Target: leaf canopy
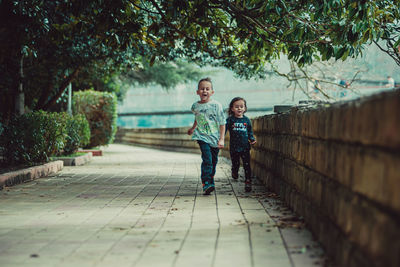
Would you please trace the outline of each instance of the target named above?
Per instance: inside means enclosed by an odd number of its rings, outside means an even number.
[[[80,79],[79,71],[89,73],[109,71],[108,77],[126,68],[135,69],[144,59],[148,60],[147,68],[160,61],[168,62],[183,59],[200,64],[211,64],[228,68],[245,78],[266,76],[265,67],[283,54],[300,66],[305,66],[315,61],[342,60],[362,54],[364,45],[375,43],[400,65],[400,13],[400,1],[379,0],[375,1],[335,0],[300,0],[296,1],[272,0],[109,0],[78,1],[64,0],[43,1],[39,0],[2,0],[0,4],[0,38],[0,69],[6,78],[0,83],[3,105],[8,106],[21,79],[18,74],[21,55],[24,55],[24,90],[30,97],[27,106],[39,108],[48,106],[49,101],[60,96],[60,91],[64,90],[66,71],[76,74],[70,79]],[[154,81],[163,80],[155,76]]]

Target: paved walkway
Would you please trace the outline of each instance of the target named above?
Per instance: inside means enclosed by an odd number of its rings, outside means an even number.
[[[239,182],[230,180],[230,163],[221,157],[216,176],[216,194],[203,197],[199,177],[200,155],[162,151],[123,145],[110,145],[101,157],[95,157],[89,165],[65,168],[55,176],[40,179],[0,191],[0,266],[116,266],[202,266],[242,266],[322,266],[324,259],[322,250],[304,227],[303,222],[282,205],[277,197],[255,181],[253,193],[245,193],[242,177]]]

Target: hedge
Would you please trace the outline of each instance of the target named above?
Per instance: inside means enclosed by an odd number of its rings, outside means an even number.
[[[67,133],[66,130],[66,115],[62,113],[49,113],[42,111],[36,111],[12,118],[7,125],[3,125],[3,131],[0,137],[0,145],[3,149],[3,160],[10,164],[17,164],[21,163],[26,164],[31,164],[49,161],[50,156],[56,154],[64,148]]]
[[[68,115],[66,124],[67,126],[67,131],[66,142],[63,151],[62,155],[67,155],[75,153],[79,147],[84,147],[89,144],[90,138],[90,128],[89,124],[84,115],[80,114],[76,114],[78,115],[72,116]]]
[[[117,128],[116,122],[117,120],[117,98],[114,93],[102,92],[90,90],[75,92],[73,96],[73,114],[83,114],[89,122],[91,135],[89,144],[85,148],[90,148],[102,145],[106,145],[112,143],[114,139]]]

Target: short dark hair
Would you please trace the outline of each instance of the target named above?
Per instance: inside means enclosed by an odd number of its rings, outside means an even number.
[[[200,79],[200,81],[198,83],[198,89],[200,84],[200,83],[204,81],[210,82],[211,84],[212,90],[213,88],[213,87],[212,83],[211,78],[207,77],[205,78]]]
[[[247,104],[245,99],[241,97],[236,97],[232,99],[229,105],[228,113],[230,117],[231,116],[235,114],[232,111],[233,104],[237,101],[241,100],[244,101],[245,109],[245,111],[244,114],[247,110]]]

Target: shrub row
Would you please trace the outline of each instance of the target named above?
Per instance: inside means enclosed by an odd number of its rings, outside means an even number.
[[[66,141],[64,149],[64,154],[66,155],[71,154],[77,151],[79,147],[85,147],[89,144],[90,140],[90,136],[91,136],[89,123],[83,114],[78,114],[74,116],[69,116],[67,122],[67,132]]]
[[[93,147],[110,144],[114,139],[117,128],[116,122],[117,120],[117,99],[114,93],[94,91],[95,90],[87,90],[83,91],[75,92],[73,98],[73,114],[83,114],[89,122],[91,134],[90,141],[87,147]]]
[[[54,113],[40,111],[27,113],[10,120],[7,125],[2,125],[0,132],[0,146],[2,147],[3,161],[9,164],[31,164],[43,162],[47,162],[51,156],[56,155],[73,153],[79,148],[87,145],[90,138],[90,131],[88,122],[83,115],[72,116],[66,113]]]

